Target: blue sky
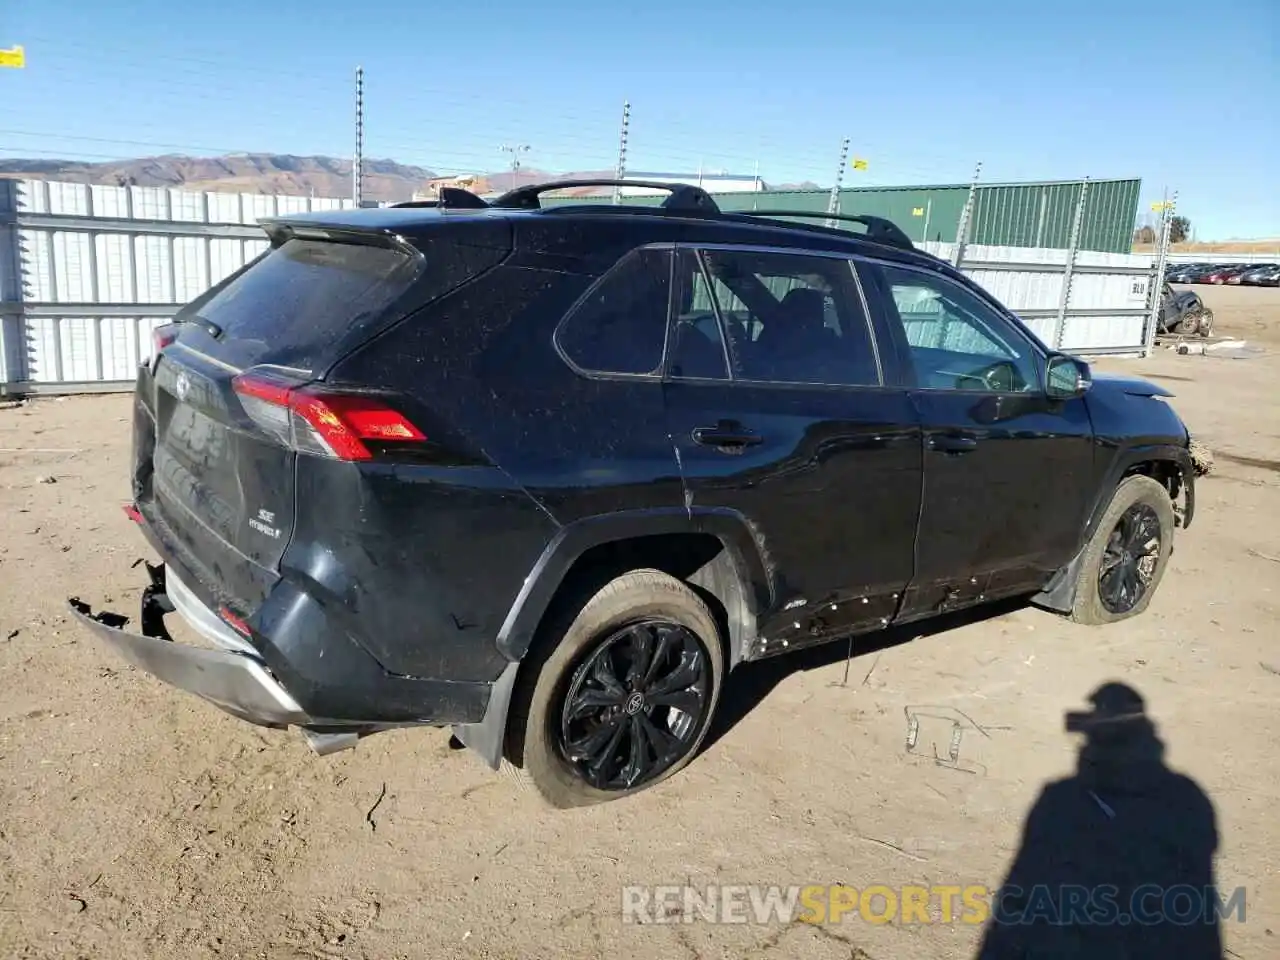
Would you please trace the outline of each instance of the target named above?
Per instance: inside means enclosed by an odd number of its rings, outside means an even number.
[[[366,68],[366,152],[447,172],[502,169],[504,143],[528,143],[527,165],[547,170],[608,169],[616,158],[622,101],[633,104],[629,168],[650,170],[755,172],[772,181],[832,181],[844,135],[870,170],[845,176],[849,184],[966,182],[980,159],[985,181],[1142,176],[1144,212],[1167,185],[1202,239],[1280,236],[1280,4],[1273,0],[1168,0],[1164,4],[1086,0],[1050,5],[1010,0],[856,4],[814,0],[751,4],[656,0],[634,5],[489,0],[485,3],[356,3],[325,0],[176,4],[154,0],[2,0],[0,46],[26,45],[28,69],[0,71],[0,155],[101,159],[169,152],[200,154],[252,151],[350,156],[353,142],[352,76],[357,62]]]

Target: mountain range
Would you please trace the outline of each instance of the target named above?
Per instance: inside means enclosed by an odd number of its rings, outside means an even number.
[[[193,190],[338,197],[351,196],[352,160],[329,157],[249,153],[212,157],[168,155],[92,163],[54,159],[0,159],[0,176],[41,178],[92,184],[182,188]],[[364,164],[364,196],[374,200],[408,200],[434,176],[434,171],[389,160],[365,159]]]
[[[168,187],[202,191],[345,197],[352,195],[352,160],[321,156],[302,156],[262,153],[243,153],[214,157],[163,155],[90,163],[69,160],[0,158],[0,177],[35,178],[93,184]],[[428,182],[437,175],[433,170],[384,159],[364,159],[364,198],[377,201],[403,201],[426,189]],[[479,173],[470,189],[481,194],[522,184],[568,177],[610,177],[613,171],[581,171],[553,174],[523,167],[517,175],[509,171]],[[805,183],[794,188],[811,188],[817,185]]]

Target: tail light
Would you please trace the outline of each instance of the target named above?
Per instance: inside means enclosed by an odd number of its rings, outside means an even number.
[[[247,414],[263,429],[294,450],[349,461],[369,461],[375,454],[369,443],[409,443],[426,441],[426,436],[404,416],[380,398],[332,391],[313,385],[299,385],[250,371],[234,378],[233,386]]]
[[[158,356],[163,349],[177,340],[177,324],[167,323],[152,329],[152,337],[153,357]]]
[[[252,633],[245,619],[226,606],[222,606],[219,611],[220,618],[239,634],[246,637],[251,637]]]
[[[150,357],[145,360],[143,365],[147,367],[153,374],[156,370],[162,351],[177,340],[178,330],[177,325],[172,323],[166,323],[152,329],[151,337],[152,347]]]

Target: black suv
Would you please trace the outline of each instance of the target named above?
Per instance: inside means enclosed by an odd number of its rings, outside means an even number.
[[[492,202],[452,189],[438,201],[265,221],[270,250],[181,310],[138,373],[133,420],[133,502],[125,507],[161,558],[144,593],[138,633],[72,599],[79,620],[131,662],[256,724],[300,727],[320,754],[353,745],[362,734],[401,725],[445,725],[495,768],[506,758],[558,807],[610,799],[654,784],[689,762],[706,734],[729,671],[743,663],[1017,594],[1089,624],[1115,622],[1144,610],[1166,569],[1176,525],[1190,522],[1194,504],[1188,432],[1157,386],[1131,378],[1093,377],[1083,361],[1047,350],[1012,313],[947,263],[921,252],[889,221],[787,212],[724,213],[697,187],[646,184],[671,193],[660,207],[541,201],[567,181],[517,189]],[[170,640],[164,616],[175,609],[206,643]]]

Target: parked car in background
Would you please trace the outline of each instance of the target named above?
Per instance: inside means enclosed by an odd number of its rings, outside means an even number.
[[[1245,272],[1241,282],[1248,285],[1265,286],[1280,286],[1280,264],[1271,264]]]
[[[1226,283],[1233,285],[1250,285],[1252,282],[1249,278],[1255,274],[1269,269],[1275,266],[1274,264],[1262,263],[1254,263],[1252,264],[1242,265],[1241,269],[1226,279]]]
[[[1171,283],[1191,283],[1194,275],[1207,268],[1207,264],[1170,264],[1165,273],[1165,281]]]
[[[1219,268],[1220,264],[1184,264],[1182,268],[1169,276],[1169,283],[1202,283],[1203,276]]]
[[[1227,284],[1233,277],[1247,269],[1250,265],[1231,264],[1219,267],[1205,274],[1199,282],[1215,285]]]

